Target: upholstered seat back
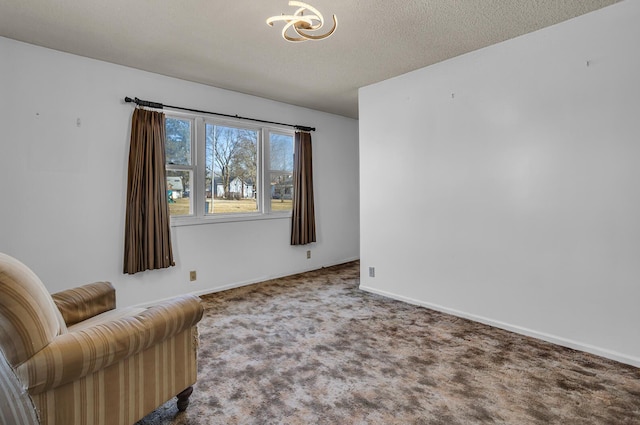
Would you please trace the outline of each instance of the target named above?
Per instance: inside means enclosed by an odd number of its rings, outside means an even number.
[[[61,315],[52,298],[39,278],[27,267],[19,261],[7,255],[0,253],[0,309],[0,348],[9,364],[15,367],[27,360],[51,342],[57,335],[66,332],[66,327],[61,320]]]

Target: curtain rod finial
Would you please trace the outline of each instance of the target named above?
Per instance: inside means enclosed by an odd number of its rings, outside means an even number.
[[[148,107],[158,109],[163,109],[164,107],[165,106],[161,103],[148,101],[137,98],[137,97],[133,99],[127,96],[124,100],[128,103],[134,103],[139,106],[146,107]]]
[[[304,131],[309,132],[317,130],[313,127],[304,126],[300,125],[296,125],[294,126],[296,130]]]

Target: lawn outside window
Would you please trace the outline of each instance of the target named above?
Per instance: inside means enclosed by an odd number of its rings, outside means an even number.
[[[293,191],[293,149],[294,131],[284,128],[249,125],[241,120],[221,119],[178,113],[166,113],[166,138],[165,144],[166,158],[167,195],[172,225],[187,225],[217,222],[280,218],[291,217]]]

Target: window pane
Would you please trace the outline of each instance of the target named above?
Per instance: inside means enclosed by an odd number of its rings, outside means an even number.
[[[171,216],[183,216],[193,214],[190,185],[191,183],[191,171],[183,171],[167,170],[166,174],[167,186],[167,197]]]
[[[187,119],[182,119],[167,117],[165,121],[166,136],[165,141],[166,163],[174,165],[191,165],[191,149],[192,127],[192,121]]]
[[[270,133],[270,183],[271,211],[290,211],[292,207],[293,183],[293,136],[284,134]]]
[[[207,201],[212,203],[213,209],[209,208],[208,213],[221,214],[258,212],[258,208],[256,191],[257,185],[257,153],[258,131],[248,129],[206,124],[206,167],[205,184]]]

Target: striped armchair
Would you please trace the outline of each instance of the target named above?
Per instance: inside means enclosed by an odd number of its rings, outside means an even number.
[[[115,309],[115,290],[109,282],[100,282],[50,295],[41,281],[28,267],[10,256],[0,253],[0,425],[29,424],[70,425],[78,424],[131,425],[177,394],[179,410],[185,410],[196,379],[197,325],[204,311],[197,296],[184,296],[160,303],[148,309],[136,308]]]

